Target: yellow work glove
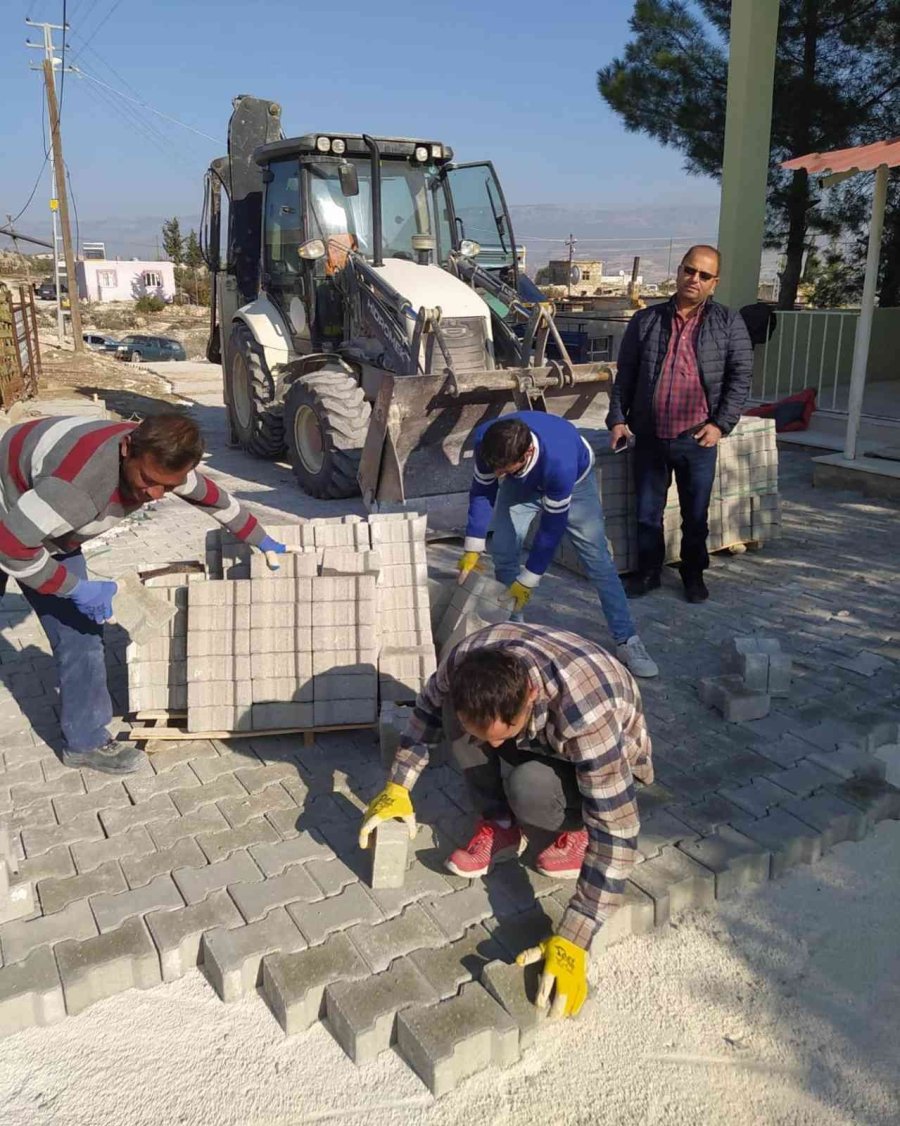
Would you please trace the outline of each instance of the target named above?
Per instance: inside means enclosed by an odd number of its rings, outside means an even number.
[[[549,1014],[550,1020],[578,1014],[587,996],[587,951],[560,936],[554,935],[537,946],[524,951],[516,957],[516,965],[525,966],[542,959],[544,963],[535,1005],[545,1009],[549,1003],[551,991],[555,983],[555,995]]]
[[[508,587],[508,595],[513,599],[513,612],[519,612],[527,605],[533,593],[533,589],[516,580]]]
[[[460,573],[457,584],[462,585],[472,570],[482,570],[479,564],[480,552],[474,551],[464,551],[457,563],[457,568]]]
[[[359,847],[367,848],[369,835],[377,826],[379,822],[396,818],[407,824],[410,839],[414,839],[417,831],[416,822],[409,791],[403,786],[389,781],[384,789],[370,802],[365,814],[359,834]]]

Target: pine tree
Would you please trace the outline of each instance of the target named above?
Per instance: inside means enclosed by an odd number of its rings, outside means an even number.
[[[203,265],[204,261],[195,229],[191,229],[187,237],[184,241],[184,250],[183,254],[185,266],[195,269]]]
[[[168,259],[176,265],[181,265],[184,259],[184,240],[181,234],[179,219],[175,217],[164,222],[162,226],[162,236],[164,249]]]

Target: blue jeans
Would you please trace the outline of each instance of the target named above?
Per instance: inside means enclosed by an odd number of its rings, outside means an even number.
[[[108,690],[103,640],[103,627],[84,616],[70,599],[51,595],[41,594],[22,584],[21,589],[26,600],[35,611],[50,642],[58,673],[61,710],[60,724],[65,742],[70,750],[78,752],[92,750],[105,745],[110,737],[107,728],[112,719],[112,705]],[[59,558],[70,572],[83,579],[87,577],[86,562],[79,551]],[[6,592],[7,574],[0,571],[0,597]]]
[[[674,472],[679,497],[682,521],[681,559],[680,568],[683,574],[697,575],[708,568],[708,509],[716,471],[717,447],[703,448],[690,435],[673,439],[638,436],[635,443],[634,466],[637,501],[638,570],[642,573],[660,572],[665,559],[663,517],[668,489]]]
[[[566,533],[596,588],[607,623],[616,643],[623,643],[637,632],[621,582],[607,546],[602,506],[594,474],[590,473],[573,490]],[[491,552],[497,580],[507,585],[515,581],[519,573],[522,547],[531,524],[541,510],[541,498],[521,482],[507,478],[500,483],[494,513]]]

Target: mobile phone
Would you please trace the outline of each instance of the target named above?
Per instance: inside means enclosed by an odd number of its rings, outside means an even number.
[[[619,439],[619,441],[612,446],[613,453],[618,453],[622,452],[628,448],[628,438],[627,435]]]

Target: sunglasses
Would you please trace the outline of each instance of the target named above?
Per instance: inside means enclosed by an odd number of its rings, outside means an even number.
[[[681,269],[687,277],[693,277],[697,274],[702,282],[707,282],[718,277],[718,276],[692,266],[681,265]]]

